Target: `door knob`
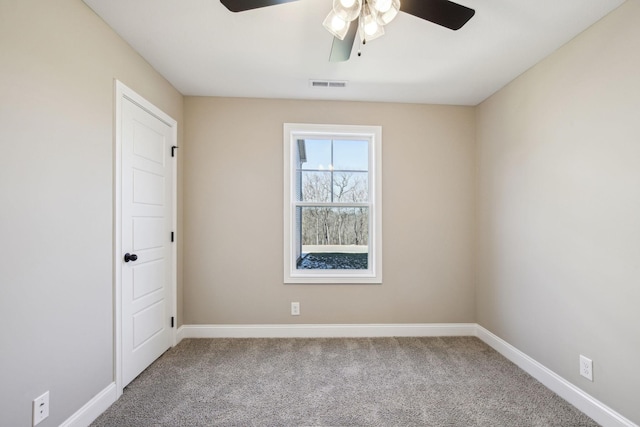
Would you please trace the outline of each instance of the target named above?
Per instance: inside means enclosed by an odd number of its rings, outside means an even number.
[[[132,261],[136,261],[138,257],[137,256],[136,254],[132,254],[126,253],[124,256],[124,261],[127,262]]]

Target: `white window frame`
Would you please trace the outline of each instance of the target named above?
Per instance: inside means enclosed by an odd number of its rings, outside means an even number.
[[[284,284],[309,283],[340,284],[359,283],[382,283],[382,172],[381,168],[382,136],[382,126],[307,124],[284,123],[284,130]],[[363,139],[369,141],[369,261],[367,270],[304,270],[296,268],[296,235],[295,210],[298,203],[295,199],[295,183],[296,154],[295,145],[298,139],[338,139],[342,137],[348,139]]]

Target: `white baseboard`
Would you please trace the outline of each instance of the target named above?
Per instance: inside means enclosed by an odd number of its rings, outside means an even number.
[[[332,338],[355,337],[391,337],[448,336],[476,336],[476,324],[472,323],[462,323],[458,324],[310,324],[236,325],[182,325],[178,331],[178,342],[185,338]]]
[[[89,426],[92,422],[115,402],[117,398],[116,387],[116,383],[111,383],[65,421],[59,427],[84,427]]]
[[[637,425],[557,374],[481,326],[477,325],[477,332],[476,336],[554,392],[604,427],[638,427]]]

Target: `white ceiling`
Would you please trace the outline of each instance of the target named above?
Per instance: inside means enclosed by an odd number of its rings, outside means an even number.
[[[401,102],[439,104],[476,105],[621,4],[624,0],[463,0],[455,2],[477,10],[475,15],[461,30],[453,31],[404,13],[400,14],[388,27],[384,36],[365,45],[360,58],[356,54],[357,46],[348,62],[338,63],[327,62],[333,38],[321,25],[331,6],[332,0],[306,0],[238,13],[229,12],[218,0],[83,0],[184,95]],[[347,80],[347,88],[312,88],[309,79]]]

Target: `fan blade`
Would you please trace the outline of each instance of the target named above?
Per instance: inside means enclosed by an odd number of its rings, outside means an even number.
[[[350,57],[353,47],[357,32],[358,27],[357,20],[350,22],[350,27],[343,41],[334,36],[329,59],[330,62],[340,62],[347,61]]]
[[[228,9],[233,12],[239,12],[270,6],[297,1],[299,0],[221,0],[221,3]]]
[[[458,30],[475,15],[475,10],[469,8],[446,0],[402,0],[400,10],[413,15],[453,30]]]

